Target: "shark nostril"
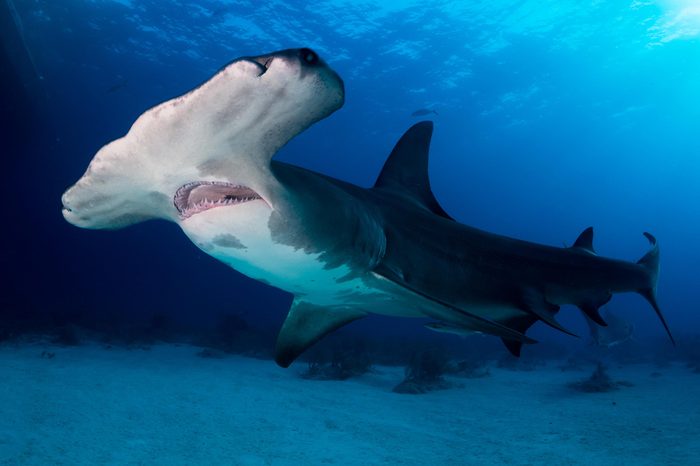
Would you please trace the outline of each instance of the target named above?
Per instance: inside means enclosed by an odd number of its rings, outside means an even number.
[[[309,65],[314,65],[318,63],[319,59],[318,55],[312,50],[308,48],[302,48],[299,52],[301,58],[303,62]]]

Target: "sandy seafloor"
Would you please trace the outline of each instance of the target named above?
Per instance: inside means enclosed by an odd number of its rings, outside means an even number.
[[[231,356],[224,359],[204,359],[194,355],[200,349],[192,346],[156,345],[148,351],[91,345],[69,348],[26,344],[0,346],[0,464],[143,464],[278,465],[291,464],[392,464],[413,465],[446,464],[648,465],[655,464],[700,464],[700,376],[678,364],[661,369],[647,364],[611,368],[612,378],[630,381],[634,386],[603,394],[581,394],[566,387],[567,382],[587,377],[591,372],[561,372],[554,363],[529,373],[492,368],[490,378],[458,379],[464,387],[418,395],[400,395],[390,391],[402,378],[402,368],[382,367],[360,378],[342,382],[303,380],[299,375],[306,365],[297,363],[285,371],[270,361]],[[40,356],[45,349],[57,355],[51,360]]]

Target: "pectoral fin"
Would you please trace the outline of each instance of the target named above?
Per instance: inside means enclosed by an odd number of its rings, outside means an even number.
[[[282,367],[287,367],[304,351],[329,333],[353,321],[365,316],[366,312],[350,307],[323,307],[299,299],[295,299],[278,336],[275,354],[275,361]]]

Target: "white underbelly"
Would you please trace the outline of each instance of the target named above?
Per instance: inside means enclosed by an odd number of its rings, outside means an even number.
[[[321,306],[350,305],[354,303],[371,306],[375,309],[368,312],[375,312],[396,307],[391,304],[397,299],[391,293],[368,284],[365,274],[359,274],[343,264],[329,268],[320,253],[312,253],[274,241],[268,227],[269,213],[262,212],[258,201],[243,205],[215,208],[191,217],[181,224],[184,232],[203,251],[249,277],[289,292]]]

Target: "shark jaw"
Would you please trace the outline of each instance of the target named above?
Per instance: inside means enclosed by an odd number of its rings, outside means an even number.
[[[173,203],[179,214],[181,220],[184,220],[192,216],[213,208],[238,205],[244,203],[263,199],[257,192],[246,186],[227,182],[215,181],[200,181],[188,183],[180,187],[175,194],[173,199]]]

